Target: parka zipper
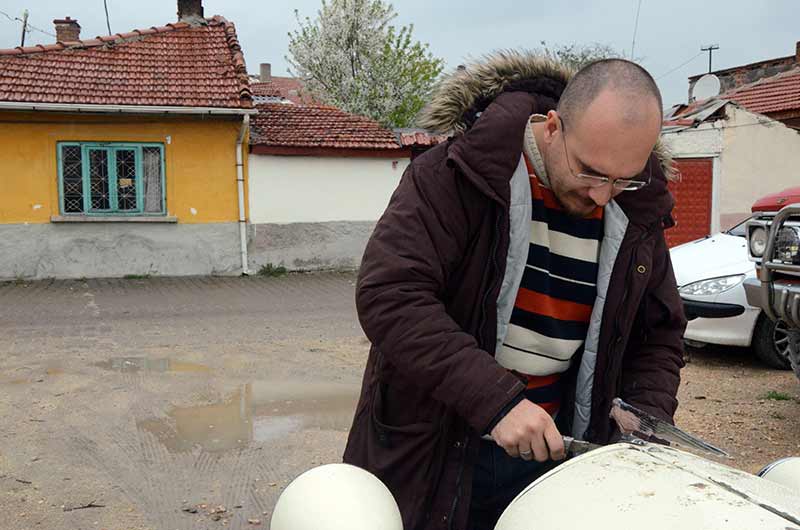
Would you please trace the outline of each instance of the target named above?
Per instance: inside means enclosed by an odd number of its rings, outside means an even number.
[[[496,272],[498,268],[497,259],[497,252],[500,227],[503,217],[503,212],[499,211],[495,223],[495,232],[491,249],[491,257],[489,263],[492,272],[495,276],[484,295],[481,305],[481,317],[479,322],[478,337],[479,346],[489,346],[484,344],[484,328],[486,324],[486,307],[489,299],[489,295],[493,292],[497,283],[497,276]]]
[[[486,308],[490,295],[494,290],[498,280],[496,272],[498,269],[497,258],[498,240],[500,236],[500,228],[503,218],[503,212],[501,208],[497,215],[495,223],[495,232],[491,249],[491,258],[489,262],[492,272],[495,276],[484,295],[481,306],[481,318],[479,322],[478,336],[477,338],[480,346],[489,346],[484,344],[484,335],[483,330],[486,324],[487,313]],[[464,469],[465,465],[461,465],[456,480],[456,493],[451,506],[450,512],[447,516],[447,526],[448,530],[452,530],[456,511],[462,491],[462,482]],[[468,453],[469,443],[469,434],[464,439],[463,445],[461,449],[465,459]]]
[[[651,236],[656,226],[652,224],[640,237],[632,251],[631,258],[627,267],[624,285],[624,290],[619,309],[616,316],[614,327],[615,335],[610,342],[609,353],[609,362],[606,371],[606,380],[616,371],[616,363],[618,356],[614,354],[623,340],[623,335],[621,319],[622,319],[622,309],[625,305],[629,294],[629,282],[636,258],[637,251],[642,243]]]

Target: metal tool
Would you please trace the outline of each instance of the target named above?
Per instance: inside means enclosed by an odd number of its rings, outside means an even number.
[[[627,403],[620,398],[615,398],[609,415],[616,423],[622,435],[622,441],[637,444],[648,442],[669,446],[678,446],[699,451],[719,457],[731,458],[728,453],[694,436]],[[568,436],[562,436],[566,453],[573,457],[604,446]],[[482,436],[483,440],[493,441],[490,434]]]
[[[695,449],[714,456],[730,458],[728,453],[694,436],[627,403],[620,398],[614,398],[609,416],[614,419],[619,429],[623,435],[623,439],[631,437],[668,446],[680,446],[690,449]]]
[[[575,439],[569,436],[562,436],[566,453],[567,455],[576,456],[583,454],[589,451],[603,447],[602,445],[596,444],[582,440]],[[494,441],[490,434],[482,435],[482,439],[488,441]]]
[[[562,436],[564,443],[566,455],[577,456],[585,453],[589,451],[603,447],[602,445],[596,444],[582,440],[575,439],[569,436]]]

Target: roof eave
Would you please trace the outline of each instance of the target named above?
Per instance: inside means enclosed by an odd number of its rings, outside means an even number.
[[[258,113],[257,109],[251,108],[198,107],[160,106],[138,105],[115,105],[81,104],[41,103],[19,102],[0,102],[0,110],[44,111],[53,112],[111,113],[116,114],[180,114],[223,115],[254,115]]]

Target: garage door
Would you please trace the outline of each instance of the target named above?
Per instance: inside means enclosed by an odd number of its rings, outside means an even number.
[[[700,238],[710,233],[711,224],[712,194],[713,172],[713,158],[698,158],[696,159],[676,159],[676,165],[681,175],[681,181],[669,183],[669,188],[675,198],[676,204],[672,214],[676,221],[676,226],[666,231],[667,242],[670,247]]]

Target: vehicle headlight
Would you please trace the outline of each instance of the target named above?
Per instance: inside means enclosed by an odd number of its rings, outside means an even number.
[[[751,255],[755,257],[762,257],[765,251],[766,247],[768,234],[765,228],[761,227],[757,227],[752,230],[749,235],[749,243]]]
[[[745,278],[746,274],[733,275],[703,280],[691,283],[684,286],[679,289],[680,294],[698,296],[702,296],[715,295],[726,291],[742,283]]]
[[[800,227],[790,226],[784,226],[779,230],[775,240],[774,260],[787,264],[791,264],[800,265]]]

